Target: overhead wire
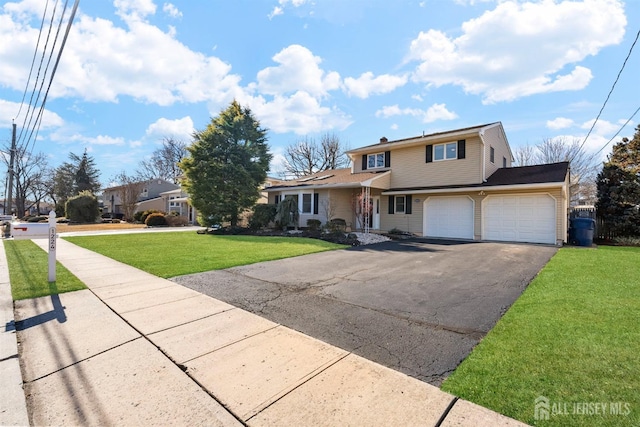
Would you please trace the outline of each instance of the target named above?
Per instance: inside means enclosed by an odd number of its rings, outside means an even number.
[[[28,105],[22,125],[20,128],[20,132],[17,138],[17,142],[21,140],[24,130],[27,126],[27,121],[29,117],[33,117],[32,109],[34,109],[41,92],[37,89],[40,78],[48,44],[53,26],[53,23],[59,0],[56,0],[49,25],[49,29],[47,35],[40,59],[38,69],[35,80],[34,80]],[[34,96],[38,95],[34,104]],[[36,54],[38,51],[38,46],[36,46]],[[29,126],[31,123],[29,120]]]
[[[29,120],[29,126],[31,129],[24,145],[24,151],[29,151],[29,144],[32,143],[32,149],[35,144],[35,139],[32,138],[35,132],[37,134],[36,129],[39,129],[47,97],[55,71],[58,62],[64,46],[64,42],[63,42],[58,52],[58,58],[53,70],[49,76],[49,85],[40,105],[33,127],[31,127],[31,123],[35,109],[31,114],[32,116]],[[60,32],[69,1],[70,0],[65,0],[64,4],[58,25],[49,56],[45,69],[45,73],[40,84],[40,88],[37,95],[36,104],[40,98],[49,70],[49,66],[53,57],[53,53],[58,43],[58,37],[60,36]],[[20,139],[18,141],[19,144]]]
[[[35,130],[35,136],[32,141],[32,145],[30,150],[27,150],[31,153],[35,144],[43,117],[44,110],[50,89],[58,67],[73,21],[79,4],[79,0],[75,0],[75,2],[69,18],[67,24],[66,28],[54,66],[50,76],[49,82],[36,120],[37,126]],[[65,2],[65,10],[67,4]],[[62,23],[62,16],[61,21]]]
[[[640,36],[640,30],[638,30],[637,34],[622,65],[604,102],[597,116],[587,134],[581,144],[579,149],[570,160],[570,163],[574,159],[577,153],[581,151],[587,141],[600,117],[610,97],[616,86],[623,71]]]
[[[40,27],[36,45],[33,56],[27,81],[25,87],[20,105],[18,112],[15,116],[15,119],[19,117],[22,110],[28,89],[31,79],[40,44],[40,41],[47,13],[49,2],[49,0],[47,0],[44,9]]]

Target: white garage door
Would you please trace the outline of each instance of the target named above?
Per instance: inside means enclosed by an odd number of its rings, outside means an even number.
[[[508,196],[488,196],[483,203],[483,240],[489,240],[523,242],[556,244],[556,209],[555,201],[550,195],[512,195]]]
[[[473,201],[468,197],[462,196],[460,197],[430,197],[426,199],[424,213],[424,224],[425,236],[434,237],[449,238],[474,239],[474,206]]]

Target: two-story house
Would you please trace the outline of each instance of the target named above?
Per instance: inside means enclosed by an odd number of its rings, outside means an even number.
[[[378,143],[351,150],[347,153],[353,162],[351,168],[326,171],[267,188],[270,203],[277,203],[288,195],[298,199],[300,227],[306,225],[307,219],[318,219],[323,222],[335,218],[345,219],[353,228],[386,231],[397,229],[426,237],[560,244],[566,240],[569,193],[569,166],[567,162],[512,168],[513,157],[502,124],[500,122],[392,141],[382,137]]]
[[[180,186],[171,182],[161,179],[150,179],[142,183],[141,191],[137,199],[136,207],[135,211],[144,211],[153,209],[161,211],[165,211],[165,203],[160,194],[172,190],[179,190]],[[108,214],[117,214],[122,213],[122,203],[120,194],[123,186],[117,186],[104,189],[102,193],[103,207],[103,213]]]

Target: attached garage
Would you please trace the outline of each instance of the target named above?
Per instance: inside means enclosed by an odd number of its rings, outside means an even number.
[[[424,235],[430,237],[449,238],[470,239],[474,239],[474,202],[470,197],[464,196],[459,196],[443,197],[433,196],[426,199],[424,203],[424,214],[423,225]]]
[[[538,243],[556,244],[556,200],[548,194],[538,194],[534,195],[489,195],[483,202],[482,208],[483,216],[483,229],[482,240],[488,240]]]

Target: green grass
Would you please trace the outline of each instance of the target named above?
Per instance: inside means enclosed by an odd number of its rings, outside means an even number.
[[[255,263],[285,258],[346,247],[316,239],[285,237],[203,235],[185,232],[168,232],[166,233],[132,234],[66,237],[68,241],[153,274],[164,278]]]
[[[601,426],[640,425],[640,248],[601,246],[597,249],[563,248],[556,254],[494,328],[442,385],[442,389],[465,399],[533,425],[552,426]],[[549,420],[535,420],[535,398],[543,396],[549,399],[551,412],[555,409],[568,413],[551,415]],[[605,414],[577,414],[578,409],[595,409],[595,402],[605,402]],[[611,415],[611,403],[620,404],[626,415]]]
[[[48,254],[30,240],[22,240],[14,241],[4,240],[4,245],[9,269],[12,295],[13,300],[21,300],[86,289],[84,284],[59,263],[56,264],[56,281],[48,283]]]

